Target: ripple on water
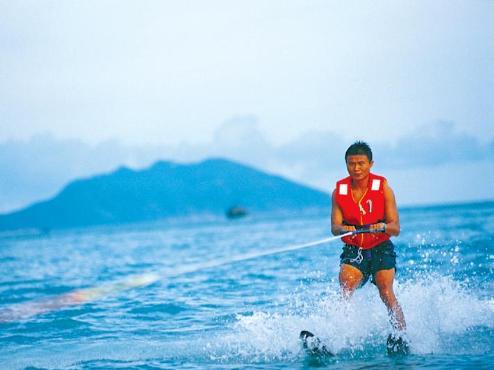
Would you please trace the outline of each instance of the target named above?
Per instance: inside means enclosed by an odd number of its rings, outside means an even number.
[[[157,313],[162,314],[175,315],[182,312],[190,309],[190,307],[185,304],[169,303],[164,303],[160,304],[148,304],[133,308],[128,312],[132,314],[150,316]]]

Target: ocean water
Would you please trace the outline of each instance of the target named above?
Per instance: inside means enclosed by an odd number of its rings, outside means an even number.
[[[3,234],[0,239],[0,369],[99,369],[103,368],[164,369],[178,368],[189,369],[301,369],[323,367],[339,369],[377,368],[480,369],[494,368],[494,203],[401,209],[402,234],[394,240],[399,257],[395,290],[406,317],[412,353],[405,357],[387,357],[385,343],[390,327],[385,309],[373,284],[364,285],[348,303],[340,299],[337,277],[342,243],[337,241],[318,246],[254,258],[275,248],[301,244],[329,237],[328,211],[294,214],[264,214],[233,221],[212,218],[163,221],[157,223],[59,231],[44,235],[20,236]],[[301,329],[313,330],[337,355],[333,359],[310,359],[302,352],[298,337]]]

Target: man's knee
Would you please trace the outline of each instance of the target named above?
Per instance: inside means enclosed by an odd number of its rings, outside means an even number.
[[[362,272],[356,268],[350,265],[342,264],[340,268],[340,272],[339,277],[340,284],[343,289],[351,291],[355,290],[360,284],[363,278]]]
[[[380,288],[379,291],[380,296],[384,299],[388,301],[392,300],[394,297],[394,293],[392,288]]]
[[[359,282],[363,277],[363,275],[361,271],[355,267],[350,265],[344,264],[342,264],[340,268],[340,272],[339,276],[341,281],[355,282]]]
[[[376,274],[375,279],[375,283],[379,291],[379,293],[383,300],[387,300],[388,301],[393,300],[394,296],[393,285],[393,276],[390,274]]]
[[[397,303],[395,295],[393,289],[392,284],[385,284],[378,286],[379,294],[383,302],[385,303],[389,310],[394,310],[396,303]]]

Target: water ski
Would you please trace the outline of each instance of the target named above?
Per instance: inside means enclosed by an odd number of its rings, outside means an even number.
[[[302,346],[306,353],[311,356],[324,357],[330,357],[335,356],[325,345],[321,343],[321,340],[312,333],[306,330],[300,332],[299,338],[302,342]]]
[[[396,336],[392,334],[389,334],[386,346],[388,355],[392,356],[399,355],[408,355],[410,351],[409,346],[409,344],[407,340],[400,336]]]

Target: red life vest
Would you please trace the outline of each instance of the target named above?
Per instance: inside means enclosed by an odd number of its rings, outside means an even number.
[[[370,173],[369,175],[368,188],[358,203],[355,201],[352,194],[351,180],[350,176],[338,181],[336,185],[335,193],[336,201],[342,212],[344,223],[349,225],[360,226],[373,224],[385,221],[385,203],[383,186],[386,178]],[[367,249],[372,248],[389,239],[389,235],[385,233],[364,233],[342,238],[344,243]]]

